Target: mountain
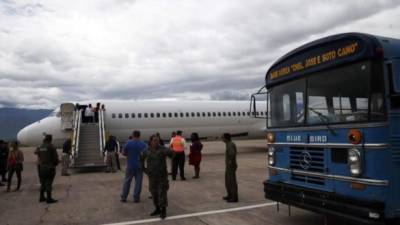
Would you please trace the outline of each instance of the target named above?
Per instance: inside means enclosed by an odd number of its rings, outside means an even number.
[[[45,109],[33,110],[29,109],[7,108],[0,108],[0,139],[7,140],[15,140],[17,136],[18,131],[24,127],[49,115],[52,110]]]

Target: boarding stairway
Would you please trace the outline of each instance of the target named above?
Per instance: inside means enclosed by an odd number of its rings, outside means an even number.
[[[90,123],[84,123],[83,118],[83,109],[75,109],[73,118],[72,139],[71,167],[76,168],[86,168],[101,167],[105,167],[106,165],[104,161],[103,150],[105,146],[105,136],[104,111],[99,108],[98,117],[98,122]]]

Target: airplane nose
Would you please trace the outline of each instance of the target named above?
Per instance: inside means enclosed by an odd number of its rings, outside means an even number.
[[[23,145],[27,145],[26,129],[27,128],[24,128],[20,130],[17,134],[17,139],[19,143]]]

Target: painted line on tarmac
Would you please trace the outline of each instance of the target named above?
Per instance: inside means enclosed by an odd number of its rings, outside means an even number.
[[[163,220],[173,220],[185,218],[195,217],[214,214],[218,214],[237,211],[247,210],[257,208],[272,206],[274,206],[278,203],[274,202],[268,202],[270,203],[259,204],[240,207],[219,210],[215,210],[202,212],[186,214],[167,217]],[[158,218],[151,218],[153,219],[136,220],[116,223],[104,224],[105,225],[128,225],[139,224],[156,222],[163,221],[162,219]]]

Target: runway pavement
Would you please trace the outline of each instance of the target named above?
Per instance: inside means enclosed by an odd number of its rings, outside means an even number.
[[[237,176],[239,187],[239,203],[227,203],[221,199],[225,195],[224,180],[224,154],[225,148],[223,142],[204,142],[203,159],[201,166],[200,179],[192,179],[194,169],[186,163],[185,170],[187,180],[170,181],[170,188],[168,194],[169,206],[167,212],[167,220],[161,221],[156,217],[150,217],[149,214],[153,209],[152,201],[149,197],[147,177],[143,181],[143,188],[140,203],[134,203],[130,194],[127,204],[119,202],[124,172],[120,171],[116,173],[93,172],[83,172],[73,171],[70,177],[61,177],[59,167],[54,185],[54,196],[60,202],[50,205],[38,202],[39,194],[38,190],[39,184],[36,168],[36,158],[33,152],[34,148],[24,148],[25,159],[23,175],[22,188],[19,192],[6,193],[3,186],[0,190],[0,224],[18,225],[23,224],[80,224],[84,225],[99,224],[195,224],[223,225],[242,224],[300,225],[324,224],[324,217],[320,215],[292,207],[291,216],[288,216],[288,207],[281,204],[280,213],[276,212],[276,204],[264,198],[262,182],[267,178],[265,140],[245,140],[236,142],[238,147],[238,167]],[[17,181],[14,177],[14,186]]]

